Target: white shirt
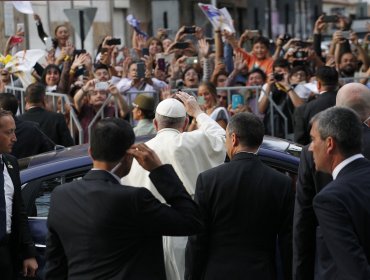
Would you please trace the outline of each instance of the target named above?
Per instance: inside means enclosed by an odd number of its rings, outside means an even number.
[[[4,191],[5,195],[6,215],[6,231],[9,235],[11,233],[12,217],[12,211],[14,192],[14,186],[11,178],[8,172],[8,168],[12,168],[10,164],[8,166],[4,161],[4,169],[3,173],[4,177]],[[0,156],[1,158],[2,160],[2,156]]]
[[[361,154],[356,154],[344,160],[339,164],[335,167],[332,173],[333,180],[335,180],[337,177],[340,171],[346,166],[357,159],[362,158],[364,158],[365,157]]]
[[[120,185],[120,183],[121,179],[115,174],[106,170],[97,168],[93,168],[90,170],[95,171],[104,171],[108,173],[114,177],[117,181]]]

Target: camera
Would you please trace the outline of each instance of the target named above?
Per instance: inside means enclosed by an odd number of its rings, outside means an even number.
[[[305,58],[309,55],[308,54],[306,51],[298,50],[297,51],[293,53],[293,57],[296,58]]]
[[[283,80],[284,78],[284,74],[282,73],[273,73],[274,79],[278,82]]]
[[[106,44],[110,46],[113,45],[120,45],[121,43],[121,39],[119,38],[113,38],[108,40],[107,39]]]
[[[324,15],[322,19],[324,23],[325,22],[327,23],[334,22],[338,22],[339,18],[337,15]]]
[[[199,63],[198,62],[198,57],[190,57],[186,58],[186,64],[190,65],[195,64]]]
[[[95,84],[95,89],[101,91],[103,91],[108,90],[109,86],[108,82],[99,82]]]
[[[289,41],[292,37],[288,34],[287,33],[283,35],[282,40],[285,42]]]
[[[349,40],[350,38],[350,31],[348,30],[344,31],[341,31],[341,33],[344,39],[345,39]]]
[[[196,32],[196,28],[192,26],[185,26],[184,31],[184,33],[191,34],[195,33]]]
[[[173,48],[178,49],[185,49],[190,47],[190,43],[188,42],[178,42],[174,44]]]
[[[84,49],[75,49],[73,53],[73,57],[75,57],[77,54],[77,56],[83,54],[87,53],[86,52],[86,50]]]

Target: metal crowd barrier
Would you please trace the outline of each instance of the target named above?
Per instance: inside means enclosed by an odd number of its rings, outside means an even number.
[[[53,110],[56,112],[57,108],[58,99],[61,99],[61,112],[65,114],[66,106],[69,106],[70,110],[70,129],[72,137],[75,138],[74,127],[77,128],[79,141],[77,142],[80,144],[84,143],[83,134],[83,130],[76,113],[72,108],[73,107],[67,95],[61,93],[47,92],[46,95],[52,97]],[[238,87],[218,87],[216,91],[227,91],[227,96],[228,104],[232,104],[232,95],[236,93],[245,96],[245,93],[249,90],[255,91],[255,95],[256,101],[253,110],[254,112],[258,112],[258,100],[263,90],[261,86],[240,86]],[[276,103],[272,99],[269,95],[270,117],[271,135],[275,137],[275,114],[280,115],[284,123],[284,133],[286,139],[288,136],[288,117],[284,114]],[[5,86],[6,92],[10,92],[17,96],[20,100],[20,109],[19,107],[20,114],[23,114],[25,110],[25,102],[24,97],[25,89],[23,88]],[[160,96],[158,92],[154,91],[136,91],[132,92],[127,92],[123,94],[130,108],[134,98],[131,96],[141,94],[151,94],[155,99],[157,105],[160,100]],[[111,96],[110,94],[91,122],[88,127],[88,134],[90,137],[91,130],[94,125],[100,118],[104,118],[104,109],[111,104]],[[343,78],[338,79],[343,83],[347,83],[361,80],[370,77],[364,76],[359,77]],[[183,88],[182,91],[196,93],[198,89],[196,88]],[[118,108],[115,102],[115,116],[118,117]],[[131,124],[134,124],[131,112],[130,115],[130,120]],[[174,89],[170,92],[175,92],[179,90]],[[246,98],[244,98],[245,102]]]
[[[70,100],[67,94],[52,92],[46,92],[46,96],[50,96],[52,99],[52,107],[54,112],[58,112],[58,100],[62,101],[61,102],[60,107],[60,111],[63,115],[65,113],[68,106],[69,112],[70,123],[69,130],[70,128],[70,133],[76,144],[77,143],[74,132],[75,128],[77,129],[79,144],[83,143],[83,130],[76,113]],[[6,86],[4,91],[12,93],[20,99],[19,113],[22,114],[25,112],[25,97],[24,99],[25,92],[25,88],[10,87]]]
[[[105,107],[109,106],[111,102],[112,95],[110,93],[109,95],[103,104],[90,123],[88,127],[88,131],[89,139],[91,134],[92,129],[97,121],[105,117],[104,115],[104,111]],[[134,95],[135,96],[139,94],[149,94],[153,96],[155,100],[156,104],[158,104],[159,100],[159,93],[155,91],[134,91],[130,92],[124,92],[124,96],[129,107],[130,107],[134,99],[132,96]],[[115,104],[115,116],[118,117],[118,107],[116,101]],[[131,125],[135,124],[134,123],[131,112],[129,112],[130,120]]]

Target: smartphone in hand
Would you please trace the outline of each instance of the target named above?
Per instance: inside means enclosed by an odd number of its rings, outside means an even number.
[[[339,21],[339,17],[336,15],[324,15],[322,19],[324,23],[325,22],[327,23],[334,22],[332,23],[337,22]]]
[[[244,105],[244,97],[242,95],[238,94],[234,94],[233,96],[232,94],[232,109],[234,109],[238,108],[238,105]]]
[[[185,49],[190,47],[190,43],[188,42],[179,42],[175,43],[175,44],[173,48],[178,49]]]
[[[142,56],[149,56],[149,48],[142,48]]]
[[[158,69],[162,71],[165,71],[166,66],[165,59],[163,58],[159,58],[157,61]]]
[[[110,46],[115,45],[120,45],[121,43],[121,39],[119,38],[113,38],[108,40],[107,39],[106,44]]]
[[[184,33],[191,34],[195,33],[196,32],[196,28],[193,26],[185,26],[184,31]]]
[[[137,66],[137,77],[140,79],[145,78],[145,64],[140,62],[136,64]]]

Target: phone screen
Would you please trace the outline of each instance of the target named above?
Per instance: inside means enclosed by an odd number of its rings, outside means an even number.
[[[174,48],[181,49],[185,49],[189,47],[191,45],[187,42],[177,42],[174,46]]]
[[[143,48],[142,51],[142,55],[144,56],[146,56],[144,55],[149,56],[149,48]]]
[[[196,32],[196,31],[195,27],[191,26],[186,26],[184,29],[184,33],[191,34]]]
[[[239,104],[243,105],[244,103],[244,99],[242,95],[238,94],[234,94],[233,96],[232,94],[232,109],[237,109]]]
[[[337,17],[339,16],[333,15],[324,15],[323,17],[323,21],[326,22],[337,22],[339,18]]]
[[[165,60],[164,58],[160,58],[157,60],[158,68],[159,70],[164,71],[165,71],[165,67],[166,65]]]
[[[140,79],[145,77],[145,64],[143,63],[137,63],[137,77],[140,78]]]

